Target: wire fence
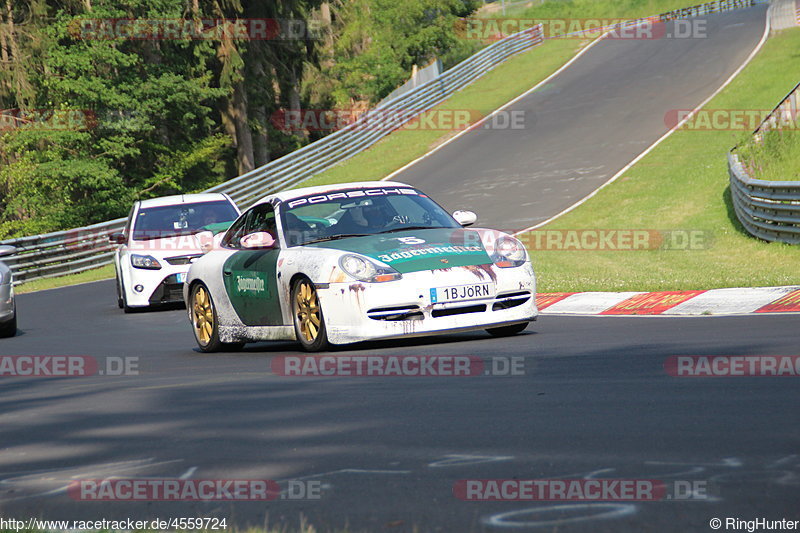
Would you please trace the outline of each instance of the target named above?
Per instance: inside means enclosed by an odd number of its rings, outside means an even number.
[[[767,241],[800,244],[800,181],[773,181],[757,179],[751,175],[740,160],[735,147],[728,155],[728,162],[731,197],[737,218],[751,235]],[[769,131],[782,129],[784,125],[791,125],[795,131],[800,112],[800,83],[774,108],[753,133],[753,142],[763,142],[764,135]]]

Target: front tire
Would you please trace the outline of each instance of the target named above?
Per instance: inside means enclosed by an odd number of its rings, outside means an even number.
[[[329,347],[324,317],[315,286],[308,278],[300,278],[293,284],[291,293],[293,320],[296,337],[304,351],[313,352],[322,351]]]
[[[197,283],[192,288],[188,307],[196,341],[200,350],[207,353],[221,351],[236,351],[243,347],[245,343],[224,343],[220,341],[218,330],[219,324],[215,306],[210,293],[204,283]]]
[[[123,309],[124,313],[128,314],[136,312],[139,308],[130,307],[127,301],[126,292],[124,287],[120,281],[118,285],[118,303],[119,307]]]
[[[517,334],[525,330],[529,323],[525,322],[525,323],[511,325],[494,328],[489,328],[485,330],[490,334],[495,337],[503,337],[512,336]]]
[[[118,275],[117,274],[116,279],[116,286],[117,300],[117,304],[120,309],[124,309],[124,303],[122,295],[121,287],[121,283]]]

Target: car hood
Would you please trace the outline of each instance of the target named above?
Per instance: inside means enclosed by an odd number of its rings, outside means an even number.
[[[491,264],[492,262],[482,243],[480,234],[476,231],[459,228],[442,228],[438,229],[409,230],[359,237],[355,237],[313,244],[308,246],[351,252],[367,256],[389,265],[402,274],[424,270],[434,270],[462,266]]]

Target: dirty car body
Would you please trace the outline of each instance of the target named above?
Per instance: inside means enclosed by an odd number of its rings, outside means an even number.
[[[248,342],[271,340],[297,340],[310,352],[333,344],[484,329],[498,335],[518,332],[537,316],[534,272],[525,248],[514,237],[495,230],[466,228],[425,194],[408,185],[392,182],[362,182],[292,190],[263,198],[234,222],[219,244],[191,266],[184,287],[184,297],[200,348],[207,351]]]

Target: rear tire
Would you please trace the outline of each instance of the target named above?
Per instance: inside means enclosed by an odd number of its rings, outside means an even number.
[[[0,325],[0,338],[6,338],[15,336],[17,331],[17,324],[16,305],[14,308],[14,313],[13,317],[10,321]]]
[[[293,321],[296,337],[304,351],[313,352],[323,351],[329,347],[324,317],[315,286],[308,278],[303,277],[293,283],[291,294]]]
[[[490,334],[495,337],[503,337],[512,336],[517,334],[525,330],[530,323],[526,322],[524,323],[511,325],[494,328],[489,328],[485,330]]]
[[[122,297],[121,284],[118,274],[116,277],[116,286],[117,300],[117,304],[120,309],[124,309],[124,302]]]

